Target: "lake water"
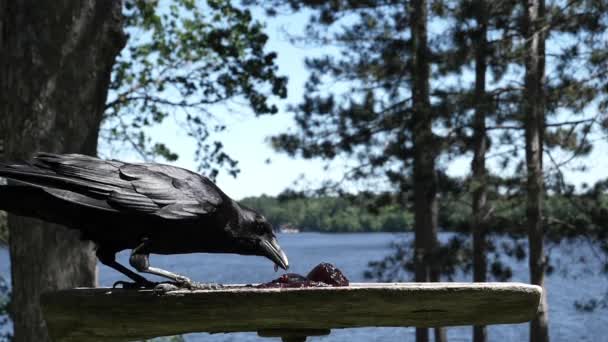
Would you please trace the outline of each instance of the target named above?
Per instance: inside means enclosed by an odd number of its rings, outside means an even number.
[[[608,282],[605,275],[598,275],[585,269],[596,269],[593,259],[585,264],[573,263],[581,256],[590,256],[591,252],[582,244],[564,244],[552,249],[551,257],[559,265],[569,266],[576,274],[567,276],[558,270],[547,279],[549,307],[550,333],[552,341],[601,341],[608,335],[608,309],[599,309],[591,313],[580,313],[574,307],[573,300],[604,296],[608,291]],[[330,262],[337,266],[354,282],[365,281],[363,274],[369,260],[377,260],[391,252],[390,243],[398,238],[402,239],[407,236],[385,233],[334,234],[302,233],[300,234],[279,234],[279,242],[289,257],[291,267],[289,271],[304,274],[320,262]],[[279,273],[275,273],[271,262],[264,258],[245,256],[217,254],[193,254],[191,255],[159,256],[153,255],[151,259],[152,265],[186,275],[197,281],[224,283],[249,283],[264,282],[277,277]],[[308,341],[414,341],[414,328],[359,328],[355,329],[335,329],[329,336],[309,338]],[[528,341],[528,324],[498,325],[489,327],[489,341]],[[259,338],[256,333],[209,334],[200,333],[185,335],[188,342],[201,341],[218,342],[237,341],[275,341],[279,340]],[[122,275],[100,264],[100,286],[111,286],[116,280],[125,280]],[[448,328],[448,341],[471,341],[471,327]],[[511,263],[514,273],[513,281],[528,282],[527,261]],[[0,249],[0,274],[7,279],[10,275],[7,249]],[[119,260],[128,265],[128,251],[119,254]],[[450,234],[441,234],[442,240],[448,238]],[[468,277],[456,280],[468,281]]]

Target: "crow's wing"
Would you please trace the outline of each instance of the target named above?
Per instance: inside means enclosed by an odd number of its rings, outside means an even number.
[[[34,165],[13,165],[0,168],[0,175],[43,188],[54,196],[80,204],[107,210],[131,211],[143,214],[154,215],[168,219],[181,220],[191,219],[214,212],[223,202],[223,193],[208,179],[190,171],[172,166],[157,164],[130,164],[117,161],[107,161],[92,157],[74,154],[64,155],[42,153],[36,155]]]
[[[119,168],[120,178],[128,180],[135,191],[116,191],[111,194],[109,201],[128,208],[134,208],[141,211],[148,211],[165,218],[172,219],[185,219],[207,214],[214,212],[223,203],[222,192],[207,178],[181,168],[158,164],[126,164]]]

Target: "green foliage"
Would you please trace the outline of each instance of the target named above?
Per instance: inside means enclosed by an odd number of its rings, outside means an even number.
[[[595,271],[608,274],[608,261],[605,257],[608,253],[608,185],[608,181],[602,181],[583,193],[568,193],[547,195],[543,208],[543,224],[545,228],[545,241],[549,247],[556,246],[565,241],[577,243],[584,242],[585,248],[591,248],[602,267]],[[505,259],[509,258],[522,261],[527,257],[528,249],[526,242],[527,230],[525,223],[525,198],[521,193],[517,195],[506,195],[492,197],[493,214],[488,221],[487,240],[488,268],[489,275],[498,281],[508,281],[513,273]],[[454,235],[447,244],[442,245],[436,256],[440,259],[442,274],[450,279],[457,271],[470,272],[472,268],[472,246],[469,239],[474,227],[471,227],[469,199],[466,195],[464,198],[450,197],[442,199],[439,219],[441,230],[459,233]],[[382,281],[410,280],[413,267],[411,260],[411,245],[402,241],[398,241],[393,244],[393,252],[384,258],[370,262],[369,267],[365,274],[367,278]],[[608,297],[575,302],[577,310],[588,311],[603,307],[608,307]],[[546,272],[550,274],[558,266],[552,263],[552,258],[547,258]],[[577,262],[585,263],[587,261],[579,258]],[[567,265],[561,272],[568,273]]]
[[[295,10],[302,7],[310,9],[311,14],[303,37],[294,37],[295,41],[332,47],[337,52],[329,52],[322,56],[306,59],[306,66],[310,73],[301,102],[292,108],[298,129],[274,136],[272,142],[275,148],[290,155],[328,160],[343,157],[353,161],[352,166],[344,176],[345,181],[373,183],[369,187],[384,191],[389,186],[398,192],[400,188],[408,187],[408,174],[412,172],[411,166],[413,154],[412,128],[416,125],[411,98],[412,79],[417,71],[412,68],[413,53],[409,23],[411,11],[407,2],[335,1],[330,2],[277,0],[271,3]],[[439,46],[433,45],[428,53],[436,53]]]
[[[223,131],[225,126],[212,112],[238,102],[247,104],[236,107],[240,111],[250,110],[257,115],[277,113],[277,107],[270,102],[270,96],[286,97],[286,77],[277,76],[276,53],[264,51],[268,37],[263,32],[263,25],[253,20],[250,12],[236,7],[228,0],[210,0],[203,2],[188,0],[164,1],[131,0],[125,3],[126,30],[130,37],[125,48],[115,64],[113,69],[102,137],[109,143],[127,144],[146,160],[160,157],[172,161],[180,157],[161,141],[153,141],[150,136],[149,129],[166,121],[170,116],[180,124],[197,145],[196,156],[200,170],[204,170],[210,177],[215,177],[222,168],[234,176],[238,171],[237,162],[224,152],[220,141],[211,141],[213,133]]]
[[[241,202],[244,205],[256,209],[263,213],[271,223],[277,226],[294,226],[303,231],[334,232],[376,232],[380,231],[391,232],[407,231],[411,229],[413,218],[412,214],[396,206],[384,206],[376,212],[369,211],[366,206],[355,203],[345,198],[325,196],[308,198],[282,199],[266,196],[244,198]]]
[[[379,198],[370,198],[367,193],[348,197],[317,196],[313,197],[273,197],[265,195],[245,198],[239,203],[261,211],[274,226],[294,226],[303,231],[334,232],[398,232],[411,231],[413,223],[413,214],[410,209],[391,204],[378,207],[373,204],[380,202]],[[599,194],[593,195],[587,193],[582,195],[564,194],[547,196],[544,208],[547,240],[556,244],[565,239],[589,236],[601,243],[608,252],[608,243],[603,243],[608,233],[608,195],[602,194],[600,190],[592,189]],[[493,215],[488,219],[489,233],[511,236],[515,239],[526,237],[527,231],[525,225],[525,202],[522,195],[510,196],[493,194],[491,198]],[[439,226],[441,230],[468,234],[472,233],[470,196],[454,196],[447,194],[440,202]],[[525,257],[518,243],[511,243],[499,252],[521,259]]]

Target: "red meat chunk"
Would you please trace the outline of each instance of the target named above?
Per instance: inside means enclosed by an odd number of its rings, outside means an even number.
[[[349,286],[349,280],[345,277],[343,273],[333,265],[328,263],[321,263],[311,270],[307,276],[308,279],[312,281],[322,282],[329,285],[336,286]]]
[[[298,274],[292,273],[283,274],[278,278],[266,283],[255,286],[258,288],[291,288],[314,287],[339,286],[349,286],[349,281],[348,280],[341,271],[331,264],[327,263],[321,263],[310,271],[307,277]]]

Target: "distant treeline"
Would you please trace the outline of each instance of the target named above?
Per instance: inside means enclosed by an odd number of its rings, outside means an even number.
[[[264,196],[248,197],[239,202],[245,205],[258,210],[264,214],[269,221],[277,227],[284,226],[293,226],[303,231],[336,232],[394,232],[410,230],[413,222],[413,215],[396,206],[385,206],[373,212],[346,199],[334,197],[299,198],[284,200],[280,200],[276,197]]]
[[[350,199],[329,196],[281,199],[277,197],[263,195],[258,197],[248,197],[239,202],[249,207],[259,210],[277,228],[282,226],[295,227],[302,231],[329,232],[404,232],[413,230],[413,214],[411,210],[394,204],[375,208],[361,203],[371,203],[370,200]],[[547,238],[552,239],[576,236],[586,233],[591,223],[576,204],[581,198],[553,195],[546,198],[544,212],[547,229]],[[525,234],[525,209],[523,200],[517,196],[510,198],[493,198],[492,214],[489,224],[489,230],[498,233]],[[439,226],[441,230],[466,232],[471,230],[470,224],[472,211],[469,198],[454,199],[445,195],[440,203],[439,214]],[[602,211],[608,210],[608,203],[604,202]]]
[[[413,214],[410,210],[394,204],[377,207],[369,205],[373,201],[354,198],[348,199],[330,196],[281,199],[277,197],[263,195],[258,197],[248,197],[239,202],[245,205],[258,210],[276,227],[292,226],[304,231],[327,232],[398,232],[411,231],[413,226]],[[581,198],[552,195],[547,197],[544,210],[547,227],[547,237],[550,239],[587,234],[591,224],[587,216],[576,203],[582,202]],[[493,198],[493,215],[489,223],[489,230],[496,232],[525,234],[525,209],[521,198]],[[441,200],[438,220],[440,229],[444,231],[470,231],[471,206],[469,199],[456,199],[446,196]],[[0,210],[0,246],[8,241],[5,213]],[[608,217],[608,198],[604,201],[599,201],[600,207],[594,208],[593,212],[598,212],[597,217]]]

